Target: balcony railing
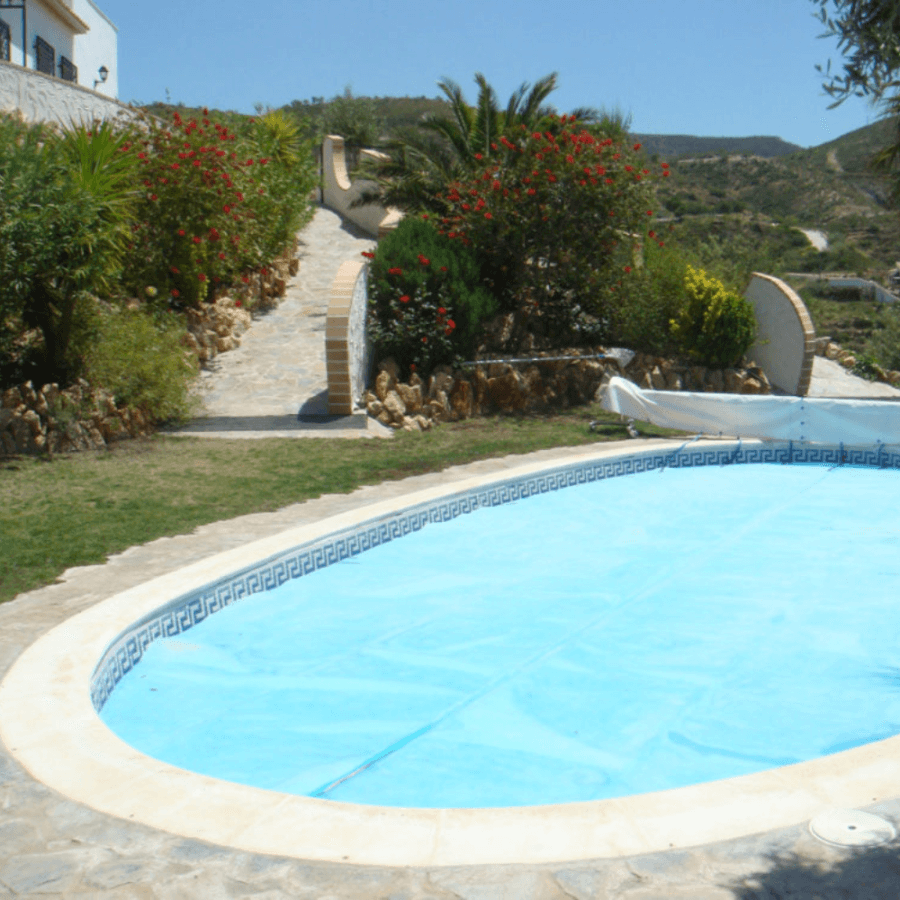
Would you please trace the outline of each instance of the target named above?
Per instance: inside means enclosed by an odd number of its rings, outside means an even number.
[[[70,82],[77,83],[78,77],[78,69],[72,62],[62,55],[58,65],[60,72],[60,79]]]
[[[34,48],[35,52],[35,66],[38,71],[51,76],[55,76],[55,48],[39,36],[35,38]]]

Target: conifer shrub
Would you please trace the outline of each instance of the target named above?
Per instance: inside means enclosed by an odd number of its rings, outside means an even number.
[[[704,270],[688,266],[684,277],[685,301],[680,313],[672,322],[672,334],[682,351],[702,365],[713,368],[726,368],[736,365],[753,343],[756,333],[756,323],[752,305],[736,292],[728,290],[719,280],[709,276]]]

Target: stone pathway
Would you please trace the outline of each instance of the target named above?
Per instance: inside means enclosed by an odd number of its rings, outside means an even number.
[[[373,249],[376,242],[332,211],[319,206],[311,223],[299,234],[299,272],[288,282],[286,294],[277,307],[256,317],[237,349],[218,355],[202,373],[199,388],[206,421],[195,422],[177,432],[224,436],[300,436],[324,432],[336,437],[336,430],[366,433],[365,416],[356,421],[318,422],[302,418],[327,416],[327,376],[325,358],[325,325],[331,285],[340,265],[346,260],[359,259],[362,251]]]

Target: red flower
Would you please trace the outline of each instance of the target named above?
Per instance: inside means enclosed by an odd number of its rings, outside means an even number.
[[[625,265],[624,270],[626,273],[630,273],[632,270],[631,266],[626,266]]]
[[[368,259],[373,259],[375,258],[375,254],[371,252],[367,251],[362,251],[361,254],[362,255]]]
[[[483,158],[481,153],[477,153],[475,154],[475,158],[476,160],[480,160]]]
[[[493,218],[491,213],[489,212],[488,212],[484,214],[484,218],[489,219],[489,220]]]
[[[393,267],[388,270],[388,274],[393,275],[397,275],[402,274],[402,268],[398,267]]]
[[[248,284],[249,282],[249,278],[247,275],[243,275],[241,280],[244,284]]]
[[[429,219],[429,215],[426,213],[427,214],[422,214],[421,218],[424,220],[428,220]]]
[[[405,304],[409,302],[411,296],[407,295],[401,295],[399,299],[401,303]]]
[[[198,236],[194,236],[193,238],[192,236],[192,240],[195,244],[199,244],[202,242],[202,238]]]
[[[653,215],[653,211],[651,210],[647,210],[646,213],[648,216],[652,216]]]
[[[655,237],[655,232],[651,230],[651,231],[648,232],[648,236],[651,238]]]
[[[220,252],[217,257],[221,260],[223,260],[227,257],[226,256],[224,252]]]
[[[207,280],[207,276],[205,274],[201,273],[199,274],[198,275],[198,279],[200,282],[204,282]]]
[[[415,372],[416,370],[416,365],[413,363],[411,363],[410,366],[410,370],[411,372]]]
[[[441,315],[445,315],[446,313],[446,309],[442,307],[438,307],[438,314]]]
[[[422,340],[422,343],[427,343],[428,339],[426,336],[423,336],[421,340]]]
[[[186,233],[184,229],[179,229],[178,234],[180,236],[185,236]]]
[[[440,271],[444,272],[448,271],[448,268],[445,266],[441,266],[440,269]]]
[[[223,211],[227,214],[231,212],[231,208],[229,205],[225,205],[224,207],[223,205]]]
[[[173,288],[170,292],[172,296],[176,298],[180,296],[180,293],[177,288]]]
[[[242,301],[238,300],[235,302],[235,306],[239,309],[242,305]]]
[[[424,266],[426,266],[430,265],[430,260],[422,255],[420,254],[419,253],[418,258],[419,262]]]
[[[180,273],[178,268],[174,266],[173,265],[170,269],[171,272],[175,274],[179,274]]]
[[[450,318],[447,322],[447,328],[452,331],[456,327],[456,323],[451,319]]]
[[[150,199],[152,201],[157,201],[158,199],[157,195],[155,194],[151,194]]]
[[[642,145],[640,143],[636,143],[633,147],[633,150],[636,151],[640,150]]]

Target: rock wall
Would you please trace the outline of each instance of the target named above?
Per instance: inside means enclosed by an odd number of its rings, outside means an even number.
[[[838,362],[850,371],[857,365],[857,358],[852,352],[843,348],[829,337],[818,338],[816,345],[816,355],[824,357]],[[871,369],[877,380],[895,387],[900,387],[900,371],[894,370],[887,370],[878,365],[873,365]]]
[[[111,394],[101,389],[93,388],[82,378],[76,384],[61,392],[57,384],[47,384],[37,390],[30,381],[3,391],[0,397],[0,450],[4,455],[58,453],[102,449],[123,438],[147,435],[152,431],[152,425],[140,410],[117,407]]]
[[[624,368],[614,361],[591,358],[602,349],[594,351],[564,350],[548,352],[542,356],[581,356],[581,359],[536,361],[525,364],[494,363],[456,371],[446,366],[438,367],[426,382],[415,372],[406,383],[399,381],[399,370],[393,358],[378,363],[374,387],[364,395],[367,412],[383,424],[408,431],[427,430],[437,423],[499,412],[539,413],[586,403],[596,399],[599,390],[612,375],[621,375],[648,389],[755,394],[770,394],[771,388],[763,371],[754,364],[738,369],[716,370],[638,353]]]
[[[249,309],[263,310],[276,306],[280,298],[284,296],[288,279],[299,271],[299,260],[294,256],[296,245],[260,273],[252,275],[246,287],[232,296],[222,296],[198,309],[186,309],[188,335],[184,345],[196,354],[201,364],[207,363],[218,354],[240,346],[240,336],[252,325],[252,314]]]

